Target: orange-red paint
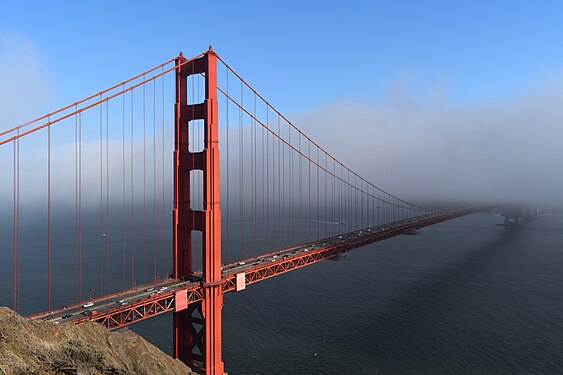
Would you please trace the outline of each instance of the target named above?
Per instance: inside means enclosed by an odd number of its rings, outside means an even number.
[[[202,248],[204,295],[202,303],[192,304],[186,309],[174,313],[174,356],[201,373],[210,375],[223,374],[224,370],[222,359],[221,336],[221,312],[223,304],[223,295],[221,282],[221,222],[220,199],[220,163],[218,143],[217,74],[216,70],[217,56],[211,48],[200,58],[186,63],[182,54],[177,59],[175,125],[174,174],[173,245],[173,276],[177,279],[194,275],[191,236],[193,231],[202,231]],[[190,170],[203,170],[203,210],[199,211],[190,208]],[[188,104],[187,81],[189,75],[202,74],[205,78],[205,98],[203,103],[195,104]],[[204,149],[200,152],[189,152],[188,128],[192,120],[204,120]]]

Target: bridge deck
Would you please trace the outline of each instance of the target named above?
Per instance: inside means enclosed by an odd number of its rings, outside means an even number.
[[[403,234],[409,233],[431,225],[473,213],[479,210],[475,208],[460,209],[444,211],[372,227],[273,252],[253,258],[225,265],[222,270],[223,276],[221,282],[224,293],[237,290],[236,275],[244,275],[244,285],[252,284],[324,260],[336,257],[357,248]],[[30,318],[47,320],[57,324],[64,322],[79,324],[89,320],[101,323],[111,330],[117,329],[145,319],[171,311],[178,311],[193,303],[203,300],[205,284],[199,281],[189,281],[168,279],[161,282],[118,293],[92,300],[94,305],[90,307],[82,307],[86,302],[50,312],[41,313],[30,316]],[[183,300],[177,303],[177,298]]]

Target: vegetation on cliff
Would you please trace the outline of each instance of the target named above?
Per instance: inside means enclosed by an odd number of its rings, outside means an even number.
[[[170,357],[132,331],[118,332],[110,332],[99,324],[89,322],[79,326],[67,323],[58,325],[53,323],[29,320],[22,317],[8,308],[0,307],[0,374],[35,374],[39,375],[80,374],[113,374],[118,375],[141,374],[195,374],[183,363]]]

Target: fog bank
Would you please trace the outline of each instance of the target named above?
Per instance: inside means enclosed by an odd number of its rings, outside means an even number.
[[[464,107],[448,105],[446,100],[410,95],[406,90],[391,90],[385,98],[376,102],[349,100],[335,102],[297,116],[295,123],[326,149],[357,172],[383,188],[408,199],[425,200],[461,200],[563,205],[563,80],[557,79],[550,85],[510,99],[487,103],[468,105]]]

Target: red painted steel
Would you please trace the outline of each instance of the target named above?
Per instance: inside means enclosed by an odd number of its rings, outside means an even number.
[[[218,143],[218,126],[217,83],[216,72],[217,56],[211,48],[200,58],[187,63],[182,55],[177,58],[176,87],[174,173],[173,246],[173,274],[175,278],[190,278],[195,272],[193,266],[192,231],[202,231],[203,287],[204,299],[196,306],[189,305],[187,309],[174,312],[174,356],[204,374],[223,374],[224,370],[221,352],[221,312],[223,304],[221,281],[221,223],[220,200],[220,163]],[[190,205],[191,170],[203,170],[203,210],[193,210]],[[205,78],[205,98],[203,103],[188,104],[188,93],[187,86],[188,76],[202,74]],[[204,120],[204,149],[200,152],[189,152],[189,128],[194,120]]]
[[[151,297],[144,298],[129,304],[121,306],[116,306],[108,310],[98,311],[93,316],[84,316],[78,319],[71,321],[76,324],[81,324],[88,320],[100,323],[110,330],[119,329],[145,319],[168,312],[174,311],[176,302],[175,299],[177,291],[168,291],[168,292],[157,294]],[[185,301],[186,305],[194,304],[203,300],[204,296],[203,289],[198,285],[193,286],[188,286],[180,291],[185,292]]]
[[[268,262],[250,267],[244,269],[246,285],[252,284],[324,260],[337,257],[358,248],[404,234],[411,233],[419,229],[459,217],[474,213],[480,210],[476,208],[469,208],[465,209],[452,210],[433,217],[421,219],[401,224],[384,231],[371,233],[363,230],[364,235],[359,237],[336,244],[331,244],[307,251],[280,258],[274,262]],[[236,279],[237,273],[226,274],[222,285],[224,293],[236,291]],[[318,240],[314,243],[328,243],[335,237]],[[292,249],[285,249],[273,253],[269,253],[269,255],[283,254]],[[244,262],[251,264],[256,260],[254,259],[248,259]],[[299,246],[300,248],[312,245],[312,243]],[[228,264],[223,268],[229,268]]]
[[[133,90],[173,70],[176,75],[176,93],[174,135],[173,278],[167,279],[155,293],[147,294],[157,288],[156,278],[152,287],[131,290],[92,299],[100,310],[82,311],[85,315],[78,318],[83,302],[59,310],[36,314],[29,318],[69,319],[74,315],[73,323],[79,324],[89,320],[98,322],[112,331],[166,312],[173,312],[173,355],[203,374],[223,374],[221,313],[224,293],[243,290],[248,285],[324,260],[337,257],[357,248],[475,212],[481,208],[473,208],[434,212],[409,204],[370,184],[336,159],[299,130],[264,99],[245,81],[210,49],[190,60],[180,56],[146,72],[78,102],[15,128],[0,133],[0,146],[14,140],[14,306],[19,305],[19,138],[47,127],[48,135],[47,282],[49,310],[51,303],[50,287],[51,219],[51,125],[70,117],[75,116],[75,157],[77,290],[81,291],[82,275],[82,187],[81,112],[100,105],[100,232],[102,232],[102,104],[131,91],[131,116],[133,116]],[[332,207],[336,206],[336,184],[340,182],[340,201],[345,187],[344,209],[348,211],[355,228],[357,220],[364,227],[364,209],[370,217],[370,206],[364,207],[364,197],[374,199],[372,216],[375,223],[375,202],[383,203],[384,222],[389,214],[396,221],[330,237],[221,266],[220,160],[217,92],[225,95],[228,110],[229,101],[238,107],[242,116],[248,116],[256,127],[262,127],[262,143],[265,135],[278,140],[277,154],[278,172],[277,176],[278,224],[282,226],[286,196],[290,198],[290,224],[293,229],[295,196],[294,153],[299,157],[299,221],[302,215],[301,160],[308,162],[310,183],[312,166],[316,167],[317,223],[323,218],[327,234],[328,178],[332,181]],[[240,104],[225,91],[217,87],[217,64],[218,60],[242,82]],[[251,128],[251,137],[254,143],[250,152],[250,164],[252,193],[253,245],[256,239],[257,169],[256,129]],[[203,183],[202,210],[191,207],[191,171],[201,171]],[[205,99],[200,103],[190,97],[188,86],[189,77],[198,75],[205,78]],[[201,151],[190,151],[190,128],[203,121],[203,147]],[[243,84],[254,94],[254,112],[243,106]],[[257,96],[266,104],[266,123],[257,118],[256,101]],[[268,126],[268,110],[277,114],[278,133]],[[201,232],[202,244],[201,249],[192,248],[193,231]],[[427,215],[406,219],[405,210],[419,210]],[[280,118],[288,124],[288,140],[283,136],[280,127]],[[102,275],[102,239],[100,239],[100,292],[103,288]],[[319,214],[321,190],[324,194],[324,218]],[[243,207],[243,173],[240,169],[240,200]],[[241,208],[241,252],[244,247],[243,213]],[[301,137],[309,142],[307,154],[301,146]],[[202,270],[195,269],[194,259],[202,259]],[[244,161],[240,123],[240,162]],[[298,146],[291,141],[293,128],[298,136]],[[311,186],[309,186],[309,220],[311,216]],[[144,207],[143,227],[146,231],[146,207]],[[175,66],[165,70],[165,65],[175,60]],[[116,305],[107,302],[114,297],[119,297]],[[132,253],[131,271],[134,276],[134,257]],[[289,179],[289,191],[285,191],[285,179]],[[272,152],[272,167],[275,161],[275,148]],[[287,161],[285,155],[285,149],[291,153]],[[133,181],[133,164],[131,164],[131,181]],[[377,207],[378,224],[381,209]],[[142,77],[142,81],[134,84],[134,80]],[[134,196],[131,184],[131,204]],[[134,132],[131,127],[131,145]],[[264,161],[261,169],[264,176]]]
[[[329,244],[335,237],[321,239],[315,243],[327,243],[327,245],[316,248],[311,248],[313,243],[305,244],[295,248],[290,248],[265,254],[265,256],[272,257],[278,254],[284,254],[291,250],[304,247],[310,247],[309,251],[286,256],[281,256],[274,262],[268,262],[252,265],[258,258],[245,260],[249,266],[238,272],[224,272],[222,278],[217,285],[222,289],[223,293],[236,291],[237,283],[237,275],[244,273],[245,285],[253,284],[308,265],[339,256],[358,248],[404,234],[445,221],[471,214],[480,210],[475,208],[448,211],[432,217],[421,217],[409,222],[398,222],[386,230],[374,232],[368,232],[362,229],[363,235],[335,244]],[[111,330],[120,328],[155,315],[175,310],[175,303],[180,303],[185,306],[197,305],[206,298],[206,291],[208,287],[205,282],[195,284],[186,282],[185,285],[179,285],[177,290],[173,290],[150,297],[141,299],[133,303],[103,311],[98,311],[96,315],[73,320],[76,325],[89,320],[100,322]],[[48,311],[30,316],[30,318],[41,318],[48,315]],[[237,262],[223,266],[226,268],[237,266]],[[181,297],[178,301],[174,301],[180,293],[185,293],[185,297]],[[173,304],[168,303],[169,298],[173,300]],[[201,318],[197,321],[201,323]]]
[[[202,54],[189,59],[183,59],[181,63],[145,78],[140,81],[127,87],[125,85],[161,68],[178,59],[178,58],[173,59],[161,64],[116,85],[92,95],[86,98],[47,114],[28,122],[13,128],[0,132],[0,146],[24,137],[28,135],[84,112],[99,105],[110,101],[146,84],[173,71],[175,71],[180,67],[201,58]],[[90,104],[85,103],[104,94],[108,95]],[[41,124],[23,132],[23,129],[39,122]],[[124,89],[112,94],[108,93],[120,87]],[[74,111],[63,114],[68,111],[74,107]],[[6,136],[15,132],[18,134],[11,136]],[[82,104],[85,105],[80,108],[77,106]],[[50,118],[55,115],[59,117]],[[46,119],[46,122],[41,122]]]

